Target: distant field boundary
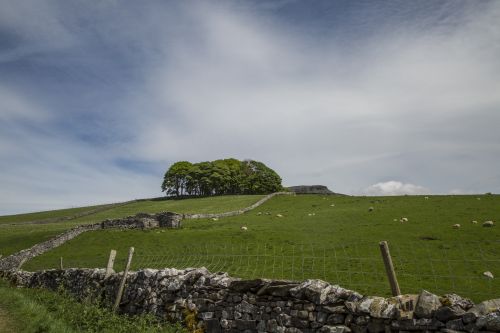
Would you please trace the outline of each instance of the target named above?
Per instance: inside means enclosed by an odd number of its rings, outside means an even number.
[[[275,192],[267,195],[255,203],[248,207],[239,210],[221,213],[216,213],[194,214],[183,214],[183,219],[196,219],[215,218],[219,218],[235,216],[243,214],[258,207],[267,201],[275,196],[280,195],[296,195],[292,192]]]
[[[135,216],[131,216],[115,220],[105,220],[99,223],[82,225],[79,225],[58,235],[51,239],[34,245],[30,248],[19,251],[0,260],[0,270],[20,269],[26,261],[53,249],[59,246],[85,232],[113,228],[144,228],[142,224],[137,222],[137,218],[141,218],[140,213]],[[187,219],[220,218],[239,215],[256,208],[277,195],[294,195],[294,193],[286,192],[275,192],[266,196],[250,206],[236,211],[232,211],[224,213],[204,214],[179,214],[171,212],[163,212],[156,215],[169,214],[177,216],[181,219]],[[127,202],[125,203],[117,204],[117,206],[131,203]],[[162,226],[157,224],[155,227]]]
[[[102,205],[97,208],[85,211],[71,215],[53,218],[48,218],[36,220],[21,222],[3,223],[3,225],[19,225],[42,224],[47,224],[73,220],[82,217],[91,215],[105,211],[115,208],[130,204],[135,202],[138,200],[130,200],[132,201]]]

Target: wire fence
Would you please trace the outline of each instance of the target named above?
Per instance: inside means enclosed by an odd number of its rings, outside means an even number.
[[[137,244],[132,262],[132,269],[137,270],[143,268],[172,268],[205,267],[212,272],[228,272],[231,276],[243,278],[262,278],[292,280],[321,279],[365,294],[386,296],[390,296],[390,289],[378,243],[371,241],[361,241],[348,244],[331,244],[327,246],[313,244],[296,244],[291,242],[280,244],[270,244],[243,242],[210,243],[183,245],[170,244],[167,251],[164,244],[158,251],[147,251]],[[389,243],[392,260],[402,293],[418,293],[422,288],[437,294],[455,293],[477,301],[500,297],[500,241],[478,242],[449,242],[430,240],[400,243],[393,241]],[[105,267],[108,254],[104,253],[96,257],[82,257],[64,258],[64,267]],[[118,254],[115,263],[115,271],[123,270],[127,252],[122,250]],[[494,278],[486,277],[484,272],[490,272]],[[53,260],[53,268],[58,267],[58,261]]]
[[[231,243],[221,244],[207,243],[188,246],[172,247],[169,252],[146,252],[137,247],[133,265],[134,269],[173,267],[177,268],[198,267],[204,266],[212,272],[223,271],[240,278],[260,278],[302,280],[311,278],[320,279],[368,294],[388,295],[390,291],[378,244],[373,242],[358,242],[350,244],[323,246],[312,244],[287,244]],[[500,242],[448,243],[430,241],[399,244],[395,242],[390,242],[390,250],[397,277],[403,293],[415,293],[425,289],[438,294],[455,293],[476,299],[496,298],[500,296]],[[484,272],[490,272],[495,278],[487,277]]]

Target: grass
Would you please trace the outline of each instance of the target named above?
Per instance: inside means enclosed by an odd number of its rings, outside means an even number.
[[[65,267],[104,267],[110,248],[118,250],[117,269],[122,267],[129,246],[135,246],[136,252],[133,262],[133,269],[145,267],[172,267],[205,266],[213,271],[227,271],[233,275],[247,278],[260,277],[293,279],[320,278],[367,294],[388,295],[389,291],[378,246],[379,241],[388,240],[402,291],[406,293],[417,292],[422,288],[439,294],[453,292],[478,300],[490,298],[500,294],[498,278],[491,280],[482,277],[483,271],[491,271],[496,277],[500,276],[500,234],[499,227],[485,228],[480,225],[486,220],[500,221],[500,195],[466,196],[432,196],[427,200],[422,196],[382,197],[357,197],[304,195],[275,197],[257,209],[240,216],[214,220],[184,220],[182,229],[176,230],[125,231],[111,230],[87,233],[27,263],[24,268],[31,270],[57,267],[60,257],[64,258]],[[204,207],[211,206],[210,211],[226,211],[228,207],[217,209],[219,203],[228,205],[223,197],[206,199],[193,199],[173,202],[168,204],[182,205],[175,210],[189,212],[207,212]],[[153,210],[162,201],[148,203]],[[400,217],[408,217],[409,223],[399,223]],[[462,224],[460,229],[451,228],[454,223]],[[246,232],[239,229],[243,224],[249,228]],[[131,209],[128,205],[117,209]],[[479,224],[472,224],[470,220],[477,220]],[[113,214],[113,209],[102,213]],[[368,207],[375,207],[370,213]]]
[[[243,196],[225,196],[209,198],[190,199],[180,200],[144,200],[133,202],[89,215],[67,221],[47,224],[39,224],[17,225],[0,224],[0,254],[6,256],[23,249],[28,248],[37,243],[47,240],[64,231],[80,224],[87,224],[99,222],[105,219],[110,219],[119,218],[135,214],[140,212],[153,213],[164,211],[172,211],[180,213],[214,213],[235,210],[249,206],[263,197],[259,195],[245,195]],[[39,213],[33,213],[21,215],[16,215],[16,221],[9,217],[1,217],[3,221],[20,222],[29,222],[31,218],[39,219],[42,215],[45,218],[51,218],[49,212]],[[88,208],[85,207],[68,210],[53,211],[54,217],[68,216],[69,211],[74,214],[88,210]],[[94,209],[95,206],[89,208]]]
[[[35,289],[19,289],[10,287],[5,281],[0,280],[0,308],[8,320],[3,329],[0,321],[0,329],[6,332],[40,333],[38,332],[57,333],[88,332],[126,333],[131,332],[165,333],[186,332],[178,326],[160,322],[152,316],[139,316],[131,317],[118,315],[109,310],[87,302],[80,302],[64,294],[58,294],[47,290]]]
[[[113,205],[98,205],[96,206],[92,206],[73,208],[56,210],[21,214],[0,216],[0,224],[22,223],[38,221],[42,221],[51,219],[64,218],[71,217],[79,214],[84,213],[90,212],[97,209],[103,209]]]

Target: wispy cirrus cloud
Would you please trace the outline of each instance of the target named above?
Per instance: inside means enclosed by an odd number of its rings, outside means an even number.
[[[146,6],[133,4],[37,1],[10,3],[0,14],[0,36],[8,36],[0,46],[0,151],[1,213],[160,195],[161,175],[171,162],[183,159],[197,161],[228,157],[260,159],[277,170],[286,184],[323,183],[337,192],[354,193],[372,183],[369,191],[389,193],[420,192],[420,186],[396,182],[384,183],[386,179],[408,179],[425,187],[426,192],[446,193],[455,188],[476,192],[500,191],[500,176],[495,167],[500,161],[500,135],[495,126],[500,122],[499,74],[500,8],[497,2],[459,3],[455,1],[381,4],[316,2],[305,9],[300,2],[274,2],[271,6],[257,2],[151,2]]]

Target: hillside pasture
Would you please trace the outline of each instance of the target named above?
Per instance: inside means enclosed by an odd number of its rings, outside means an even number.
[[[137,248],[132,268],[192,267],[205,266],[213,271],[227,271],[235,276],[250,278],[262,277],[301,280],[307,278],[318,278],[366,293],[388,295],[389,291],[378,246],[379,241],[388,240],[402,291],[406,293],[417,292],[423,288],[439,293],[455,292],[477,300],[500,295],[500,241],[499,225],[485,229],[481,223],[487,220],[500,221],[500,197],[495,195],[469,196],[432,196],[372,197],[303,195],[275,197],[258,208],[243,215],[223,219],[185,220],[181,230],[110,230],[87,233],[27,263],[25,267],[31,270],[57,267],[61,256],[67,267],[104,267],[110,248],[118,250],[117,270],[122,266],[129,246]],[[492,272],[495,278],[490,280],[482,275],[486,271]],[[458,223],[462,226],[458,230],[451,227]],[[400,222],[404,216],[408,221]],[[480,223],[472,224],[473,219]]]
[[[4,223],[0,225],[0,254],[5,256],[32,246],[37,243],[47,240],[66,230],[81,224],[88,224],[100,222],[105,219],[121,218],[141,212],[146,213],[155,213],[165,211],[172,211],[180,213],[216,213],[241,209],[249,206],[261,199],[263,195],[243,195],[241,196],[225,196],[178,200],[164,199],[153,199],[139,200],[105,210],[96,213],[65,221],[45,224],[30,224],[30,222],[44,218],[60,217],[69,216],[91,209],[95,210],[96,206],[52,211],[52,215],[48,212],[13,215],[0,217]],[[19,223],[14,226],[10,223]]]

